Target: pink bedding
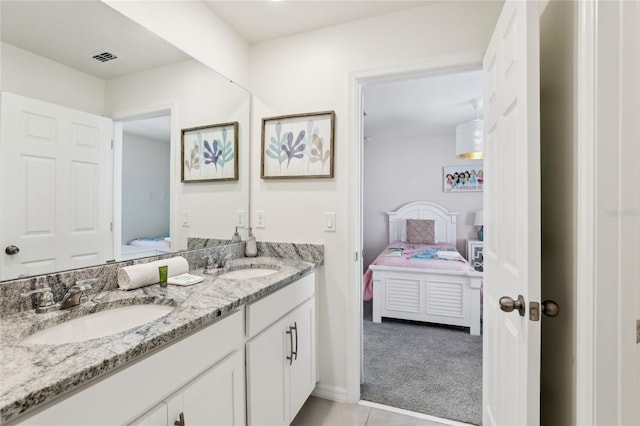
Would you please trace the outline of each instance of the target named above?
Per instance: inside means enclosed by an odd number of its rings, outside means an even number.
[[[397,241],[388,245],[376,259],[371,263],[375,265],[394,266],[399,267],[433,269],[438,270],[474,271],[470,264],[459,254],[454,246],[448,243],[426,244],[411,244]],[[373,295],[372,271],[368,269],[364,276],[364,284],[363,299],[367,301],[372,299]]]

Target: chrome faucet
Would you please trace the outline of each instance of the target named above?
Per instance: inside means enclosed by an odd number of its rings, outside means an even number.
[[[95,277],[91,279],[79,280],[69,289],[63,297],[60,303],[60,309],[66,309],[86,302],[88,298],[85,293],[86,291],[90,289],[96,284],[97,280]]]
[[[37,305],[35,309],[36,313],[43,313],[55,310],[66,309],[85,303],[88,299],[85,292],[93,287],[98,282],[97,278],[93,278],[91,279],[79,280],[74,283],[63,296],[60,302],[54,303],[54,297],[51,288],[47,287],[31,291],[21,294],[22,297],[28,297],[35,294],[38,295],[37,300]]]

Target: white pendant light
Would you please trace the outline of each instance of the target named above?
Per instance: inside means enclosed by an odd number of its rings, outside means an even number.
[[[474,101],[473,105],[476,110],[477,117],[475,120],[461,124],[456,127],[456,157],[466,159],[483,159],[483,120],[479,118],[479,105],[480,101]]]

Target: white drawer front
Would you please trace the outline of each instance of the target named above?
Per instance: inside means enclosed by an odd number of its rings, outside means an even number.
[[[246,306],[246,332],[248,337],[252,337],[264,329],[303,302],[314,295],[315,291],[315,273],[311,273],[301,278],[297,281],[280,289],[264,298],[263,298]]]

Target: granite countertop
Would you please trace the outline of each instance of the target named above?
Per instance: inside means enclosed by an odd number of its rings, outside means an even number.
[[[86,303],[70,309],[38,314],[32,310],[3,318],[0,329],[0,423],[6,422],[39,405],[50,401],[61,395],[122,366],[142,355],[168,344],[184,335],[215,321],[225,314],[272,292],[296,280],[316,268],[315,264],[300,260],[266,257],[233,259],[227,262],[225,268],[203,274],[202,270],[190,272],[206,277],[203,282],[189,286],[169,286],[163,289],[157,284],[129,291],[114,290],[97,293]],[[27,344],[21,340],[37,331],[73,318],[107,309],[134,304],[159,304],[176,306],[170,313],[152,322],[109,336],[80,342],[55,345],[51,344]],[[249,267],[266,267],[277,268],[278,272],[262,277],[241,280],[218,278],[220,274],[236,269],[243,269]]]

